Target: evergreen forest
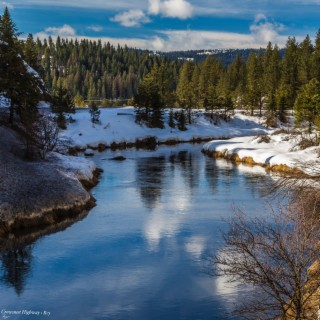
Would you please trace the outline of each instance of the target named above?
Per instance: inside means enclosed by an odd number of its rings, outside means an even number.
[[[95,103],[105,107],[113,105],[135,104],[137,112],[137,120],[146,121],[150,126],[163,127],[162,109],[180,107],[184,114],[171,113],[171,124],[174,117],[180,123],[180,127],[184,129],[184,123],[192,123],[194,115],[192,110],[204,108],[213,120],[218,111],[227,120],[234,109],[246,109],[252,114],[256,111],[267,115],[269,125],[274,125],[279,120],[285,123],[287,110],[295,111],[297,121],[308,121],[310,127],[319,123],[319,103],[316,97],[320,87],[320,31],[316,35],[314,43],[308,34],[300,44],[293,36],[288,38],[285,48],[281,49],[275,44],[269,43],[266,48],[259,50],[251,50],[249,56],[242,50],[228,63],[213,55],[208,55],[203,61],[176,59],[166,55],[143,50],[117,46],[99,41],[81,40],[70,40],[57,37],[55,41],[50,37],[42,41],[29,34],[26,40],[22,40],[11,19],[7,8],[1,20],[0,38],[4,52],[2,56],[2,68],[6,59],[13,59],[12,55],[4,51],[13,50],[20,57],[42,77],[47,91],[54,103],[58,97],[66,96],[70,102],[66,108],[58,108],[60,113],[70,110],[70,106],[82,107]],[[9,70],[3,70],[2,74],[8,74],[8,85],[11,89],[0,88],[1,94],[9,97],[17,81],[9,80]],[[8,23],[12,24],[14,38],[7,40],[8,36],[5,31]],[[230,57],[230,49],[224,52]]]

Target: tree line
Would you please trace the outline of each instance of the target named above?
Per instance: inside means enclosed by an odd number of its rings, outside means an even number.
[[[300,44],[294,37],[289,37],[284,50],[270,42],[265,49],[253,50],[248,54],[242,51],[228,64],[223,63],[221,57],[208,56],[203,62],[169,59],[165,56],[146,51],[113,45],[99,41],[62,39],[58,36],[55,42],[51,37],[42,41],[34,40],[30,33],[26,41],[20,41],[24,60],[42,76],[49,91],[54,94],[63,89],[67,90],[76,106],[81,107],[87,104],[99,102],[103,106],[115,105],[115,100],[128,100],[136,105],[137,121],[144,121],[150,126],[163,127],[163,108],[182,107],[182,112],[171,112],[169,121],[171,126],[178,125],[183,131],[186,123],[192,123],[194,118],[192,109],[204,108],[212,121],[216,124],[221,117],[227,120],[234,109],[247,109],[252,115],[256,109],[261,117],[263,109],[267,112],[267,125],[275,126],[278,121],[285,122],[288,109],[294,111],[297,121],[308,121],[310,129],[319,122],[318,115],[320,111],[319,103],[313,96],[320,86],[320,33],[318,32],[313,44],[308,34]]]
[[[121,99],[127,99],[131,98],[136,94],[138,85],[143,78],[149,73],[153,66],[167,60],[171,73],[177,75],[181,64],[153,54],[149,52],[136,49],[131,49],[127,47],[113,46],[109,42],[104,44],[100,41],[62,39],[58,36],[55,41],[50,37],[41,41],[38,39],[34,40],[33,36],[29,34],[26,41],[22,43],[24,50],[24,56],[27,63],[28,63],[41,74],[49,90],[53,92],[60,87],[66,88],[75,99],[77,106],[83,106],[85,101],[96,101]],[[102,102],[107,105],[107,101]]]
[[[285,123],[287,110],[294,110],[298,122],[305,121],[309,122],[309,129],[319,124],[320,100],[317,96],[320,86],[320,35],[318,31],[314,44],[308,36],[299,44],[294,37],[289,37],[284,50],[280,50],[278,46],[269,43],[266,49],[253,50],[247,59],[238,54],[231,64],[225,65],[213,56],[208,56],[203,62],[185,61],[174,61],[162,56],[145,51],[112,45],[99,41],[58,39],[54,42],[51,37],[42,41],[29,34],[26,40],[19,40],[19,34],[6,9],[2,19],[3,30],[1,35],[2,61],[9,61],[1,64],[1,91],[11,100],[10,123],[15,109],[21,113],[22,108],[16,106],[15,100],[25,97],[24,104],[32,99],[39,100],[41,95],[51,95],[55,110],[63,121],[63,113],[72,111],[75,105],[80,107],[91,101],[94,105],[98,101],[105,106],[112,104],[111,99],[129,99],[136,107],[137,121],[145,122],[152,127],[164,127],[164,108],[171,108],[168,124],[185,131],[187,123],[191,124],[196,117],[194,109],[205,109],[208,117],[216,124],[221,118],[228,120],[234,109],[247,109],[252,115],[256,109],[261,116],[263,110],[267,113],[267,125],[276,125],[279,120]],[[22,71],[26,63],[33,68],[45,80],[32,88],[40,90],[26,96],[26,87],[33,86],[25,80],[14,78],[26,74],[24,79],[31,78],[30,73]],[[178,111],[173,107],[180,107]]]
[[[140,83],[135,99],[138,120],[143,118],[152,126],[156,125],[154,118],[159,117],[158,126],[162,126],[161,109],[174,106],[182,108],[186,122],[192,123],[192,109],[205,108],[212,119],[220,112],[225,119],[233,109],[247,109],[252,115],[256,109],[261,117],[263,110],[267,113],[267,125],[276,125],[278,121],[286,122],[286,114],[288,110],[294,111],[298,122],[308,121],[310,126],[317,124],[320,111],[320,101],[317,97],[320,87],[320,33],[318,31],[314,45],[308,35],[300,44],[293,36],[288,38],[284,52],[276,45],[269,43],[266,49],[252,51],[246,61],[240,54],[227,66],[223,65],[221,61],[209,55],[202,63],[187,61],[181,67],[177,79],[171,74],[166,62],[154,66],[150,73]]]

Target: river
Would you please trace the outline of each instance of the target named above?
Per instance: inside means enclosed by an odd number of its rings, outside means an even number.
[[[118,152],[107,151],[95,155],[93,159],[104,171],[100,182],[92,191],[98,205],[83,219],[62,230],[7,250],[1,254],[0,277],[0,317],[14,319],[77,319],[158,320],[232,319],[228,314],[236,302],[246,297],[247,291],[228,284],[224,278],[217,278],[209,275],[210,267],[206,262],[206,257],[215,254],[223,244],[220,231],[226,228],[225,220],[232,212],[232,208],[240,206],[250,215],[262,214],[265,203],[264,190],[271,178],[259,167],[236,166],[224,160],[215,160],[202,155],[200,145],[181,144],[173,147],[161,147],[154,151],[143,151],[127,150],[120,153],[126,157],[126,161],[110,161]],[[17,311],[21,314],[9,314],[8,311]],[[28,311],[40,313],[27,315]]]

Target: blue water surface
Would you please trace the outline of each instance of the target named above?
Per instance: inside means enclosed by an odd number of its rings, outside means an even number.
[[[264,190],[271,178],[262,169],[234,165],[223,160],[215,160],[201,154],[201,146],[184,144],[172,147],[161,147],[154,151],[137,151],[133,149],[124,151],[97,153],[93,159],[104,171],[100,182],[92,191],[98,205],[82,220],[73,224],[65,230],[47,235],[16,250],[13,249],[1,254],[0,285],[0,318],[4,317],[5,311],[40,311],[38,315],[12,314],[9,319],[103,319],[128,320],[159,319],[174,320],[237,319],[229,314],[236,303],[244,299],[248,291],[227,283],[227,279],[211,276],[207,257],[216,253],[223,245],[220,230],[226,230],[225,220],[232,214],[233,208],[241,206],[249,215],[263,215],[265,203]],[[109,159],[120,153],[128,159],[124,161],[113,161]]]

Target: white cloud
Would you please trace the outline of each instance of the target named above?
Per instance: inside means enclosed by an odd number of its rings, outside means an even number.
[[[202,31],[181,30],[176,31],[161,31],[162,37],[158,37],[157,42],[156,42],[159,49],[165,51],[184,50],[211,49],[254,48],[266,47],[267,43],[264,39],[257,39],[256,34],[244,34],[228,32]],[[277,44],[280,46],[284,45],[287,39],[287,36],[277,36]]]
[[[119,38],[105,37],[101,38],[101,42],[109,42],[114,45],[118,45],[144,49],[163,51],[190,50],[209,49],[232,49],[261,48],[265,48],[269,41],[282,47],[287,43],[288,35],[279,34],[285,29],[284,25],[278,23],[273,21],[269,21],[265,15],[257,14],[247,33],[207,31],[181,30],[168,30],[164,31],[160,30],[153,36],[141,38]],[[81,36],[77,35],[74,29],[67,25],[60,28],[54,27],[48,28],[44,31],[35,35],[41,39],[53,35],[62,35],[72,38],[98,40],[100,38]],[[128,18],[117,19],[128,26],[133,26],[139,23],[139,19]],[[301,41],[304,39],[298,36],[296,41]]]
[[[193,236],[195,237],[191,237],[187,243],[185,245],[185,249],[193,258],[198,259],[200,258],[202,254],[205,249],[205,245],[206,239],[203,237],[197,236]]]
[[[257,14],[255,17],[254,22],[250,27],[250,30],[256,41],[262,43],[272,42],[275,43],[281,42],[281,37],[279,34],[279,32],[284,30],[285,29],[284,25],[273,21],[269,21],[265,15],[261,14]]]
[[[149,0],[149,13],[152,15],[161,15],[165,17],[177,18],[181,19],[185,19],[189,18],[193,16],[194,10],[193,6],[188,2],[185,0],[167,0],[163,1],[159,0]]]
[[[103,30],[103,27],[99,25],[90,25],[92,26],[88,26],[87,29],[90,30],[94,31],[95,32],[99,32]]]
[[[5,1],[1,1],[0,4],[0,8],[3,8],[8,7],[8,9],[13,9],[14,7],[12,4]]]
[[[49,27],[45,29],[45,33],[49,34],[50,35],[65,37],[71,36],[75,36],[76,34],[76,30],[69,25],[65,24],[61,27]]]
[[[143,23],[147,23],[151,21],[150,20],[142,10],[138,9],[133,9],[135,10],[129,10],[129,11],[118,14],[114,17],[109,20],[120,23],[122,26],[129,27],[139,26]]]

